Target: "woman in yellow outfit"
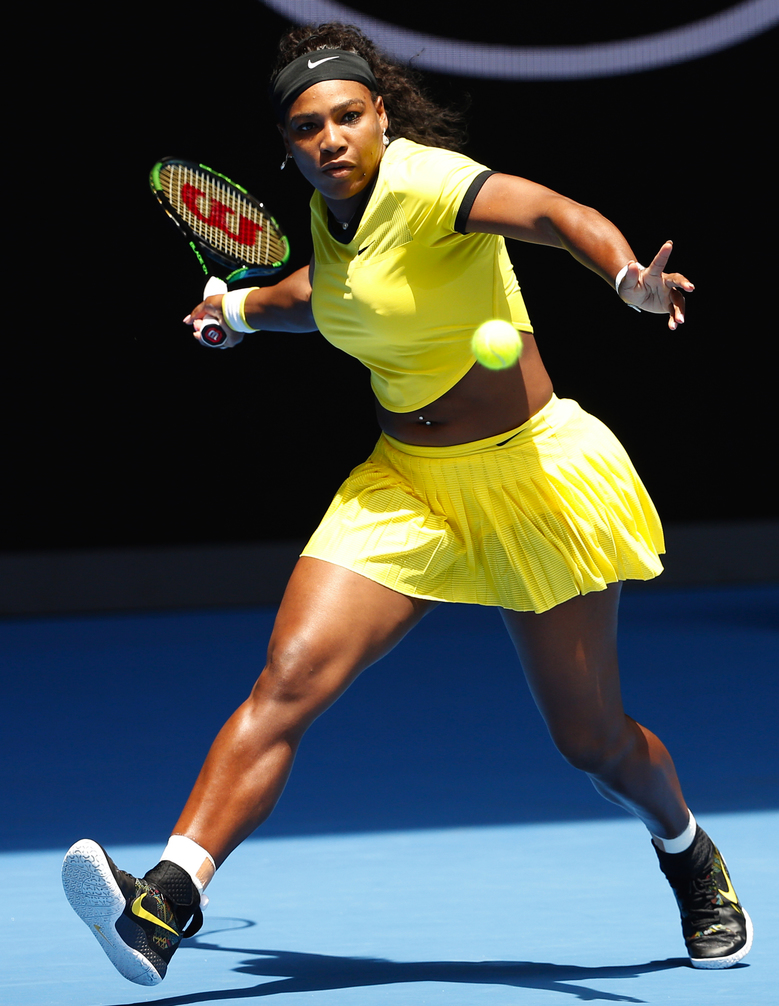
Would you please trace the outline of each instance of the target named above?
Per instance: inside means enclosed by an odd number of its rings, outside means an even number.
[[[559,750],[607,798],[643,820],[681,908],[683,931],[693,965],[728,968],[747,954],[752,927],[733,890],[722,857],[687,809],[670,755],[656,736],[625,714],[621,701],[616,640],[621,580],[657,576],[663,537],[655,510],[622,447],[605,427],[570,401],[558,401],[537,349],[503,238],[559,247],[612,285],[624,302],[637,309],[665,315],[672,330],[684,321],[684,294],[694,288],[683,275],[663,272],[672,249],[668,241],[645,269],[617,228],[597,212],[523,178],[494,173],[452,149],[452,118],[425,99],[405,70],[387,60],[358,30],[335,24],[295,29],[284,38],[271,92],[287,156],[312,184],[312,264],[271,287],[207,298],[186,320],[214,317],[229,330],[228,349],[254,330],[294,333],[318,330],[369,367],[382,436],[372,457],[350,475],[301,557],[288,584],[270,641],[266,666],[248,698],[219,732],[159,865],[140,880],[118,870],[99,845],[86,839],[69,850],[64,869],[64,885],[75,910],[88,923],[121,974],[144,985],[159,982],[180,939],[198,929],[201,897],[217,866],[269,815],[282,792],[303,732],[364,669],[388,652],[438,601],[499,605],[535,701]],[[523,333],[525,348],[517,366],[490,372],[475,362],[469,344],[475,327],[492,317],[507,320]]]

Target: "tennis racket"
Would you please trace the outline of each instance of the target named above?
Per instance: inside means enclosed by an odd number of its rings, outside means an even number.
[[[272,275],[286,267],[290,253],[289,242],[276,221],[261,202],[228,178],[203,165],[169,157],[156,163],[150,173],[150,185],[161,206],[182,232],[209,280],[203,297],[222,292],[241,281]],[[206,319],[197,323],[202,344],[218,348],[225,343],[228,334],[213,320]],[[223,280],[211,274],[207,259],[223,272],[227,272]]]

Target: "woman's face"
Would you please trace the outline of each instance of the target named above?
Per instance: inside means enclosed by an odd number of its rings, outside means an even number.
[[[321,82],[309,88],[298,97],[288,111],[285,124],[280,127],[287,151],[293,158],[302,174],[323,196],[328,206],[338,219],[348,220],[363,189],[374,180],[384,150],[383,135],[388,123],[381,96],[374,102],[368,89],[359,82],[334,80]]]

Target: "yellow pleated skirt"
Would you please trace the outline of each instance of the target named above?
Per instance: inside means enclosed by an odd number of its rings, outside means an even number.
[[[349,475],[302,554],[341,565],[403,594],[435,600],[499,606],[515,610],[543,612],[570,598],[627,579],[652,579],[662,571],[663,534],[658,515],[624,448],[606,426],[580,408],[576,402],[554,397],[547,406],[516,430],[472,443],[443,448],[406,445],[383,434],[370,458]]]

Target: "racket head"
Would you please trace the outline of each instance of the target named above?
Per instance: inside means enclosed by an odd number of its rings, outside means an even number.
[[[226,279],[229,284],[244,279],[272,275],[286,266],[290,255],[289,242],[277,222],[262,203],[235,182],[204,165],[167,156],[155,164],[150,173],[150,185],[162,207],[183,233],[200,260],[204,255],[229,272]]]

